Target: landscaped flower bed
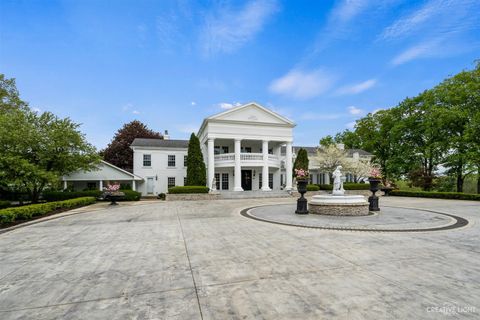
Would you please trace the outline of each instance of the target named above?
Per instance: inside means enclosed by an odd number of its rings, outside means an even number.
[[[452,192],[438,192],[416,191],[412,191],[392,190],[388,195],[395,196],[415,197],[432,198],[448,199],[469,200],[473,200],[480,201],[480,194],[472,194]]]
[[[82,197],[91,197],[100,198],[103,192],[99,190],[90,190],[86,191],[76,191],[72,192],[54,191],[43,192],[43,199],[47,201],[58,201],[77,198]],[[141,193],[131,190],[121,190],[125,195],[121,201],[138,201],[141,197]]]
[[[53,212],[58,210],[69,209],[87,205],[95,203],[96,199],[93,197],[83,197],[79,198],[62,201],[58,201],[38,204],[34,204],[17,207],[8,208],[0,210],[0,226],[4,226],[18,221],[22,221],[29,220],[33,218],[42,216],[47,215]]]

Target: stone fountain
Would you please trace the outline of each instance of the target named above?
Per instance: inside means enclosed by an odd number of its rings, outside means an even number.
[[[364,196],[360,195],[345,195],[345,191],[343,187],[343,176],[341,171],[342,167],[338,166],[333,173],[334,181],[332,193],[331,195],[315,195],[309,203],[309,212],[312,214],[331,215],[342,216],[360,216],[369,214],[369,204]]]

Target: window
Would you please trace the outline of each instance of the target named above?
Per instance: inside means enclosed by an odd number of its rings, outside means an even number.
[[[175,167],[175,155],[168,155],[168,167]]]
[[[269,188],[272,189],[273,189],[273,173],[269,173]]]
[[[184,155],[184,167],[187,167],[187,155]]]
[[[151,155],[149,154],[144,154],[143,157],[143,166],[146,167],[150,167],[151,165]]]
[[[251,147],[241,147],[241,153],[251,153],[252,151]]]
[[[175,177],[168,177],[167,180],[168,184],[168,188],[174,187],[176,185],[175,181]]]
[[[220,175],[219,173],[215,173],[215,185],[217,190],[220,190]]]
[[[87,189],[90,190],[94,190],[98,187],[96,187],[96,182],[88,182],[87,185]]]
[[[268,149],[268,154],[272,154],[273,156],[273,149]]]
[[[218,155],[219,154],[224,154],[229,152],[229,147],[227,146],[214,146],[214,154]]]
[[[228,190],[229,188],[229,174],[227,173],[222,173],[222,190]]]
[[[280,176],[280,181],[281,179],[280,184],[282,187],[284,184],[284,176],[282,173]]]
[[[262,187],[262,173],[259,173],[258,177],[259,175],[259,189],[263,188]]]

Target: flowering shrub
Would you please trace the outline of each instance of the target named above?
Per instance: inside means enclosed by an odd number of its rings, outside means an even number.
[[[119,184],[113,183],[115,184],[110,184],[106,187],[104,189],[105,192],[115,192],[119,191],[120,188],[120,184]]]
[[[374,166],[370,172],[369,178],[376,179],[380,179],[382,178],[381,174],[381,170],[379,168],[375,167]]]
[[[304,169],[297,169],[293,170],[295,171],[295,177],[298,179],[306,179],[309,175],[309,171]]]

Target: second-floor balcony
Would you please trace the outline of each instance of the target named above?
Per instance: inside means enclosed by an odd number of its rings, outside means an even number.
[[[263,166],[263,162],[264,162],[262,153],[240,153],[240,158],[241,166]],[[223,154],[219,154],[215,155],[215,167],[233,167],[235,164],[235,153],[225,153]],[[280,167],[281,163],[279,157],[272,154],[268,154],[267,162],[269,167]]]

